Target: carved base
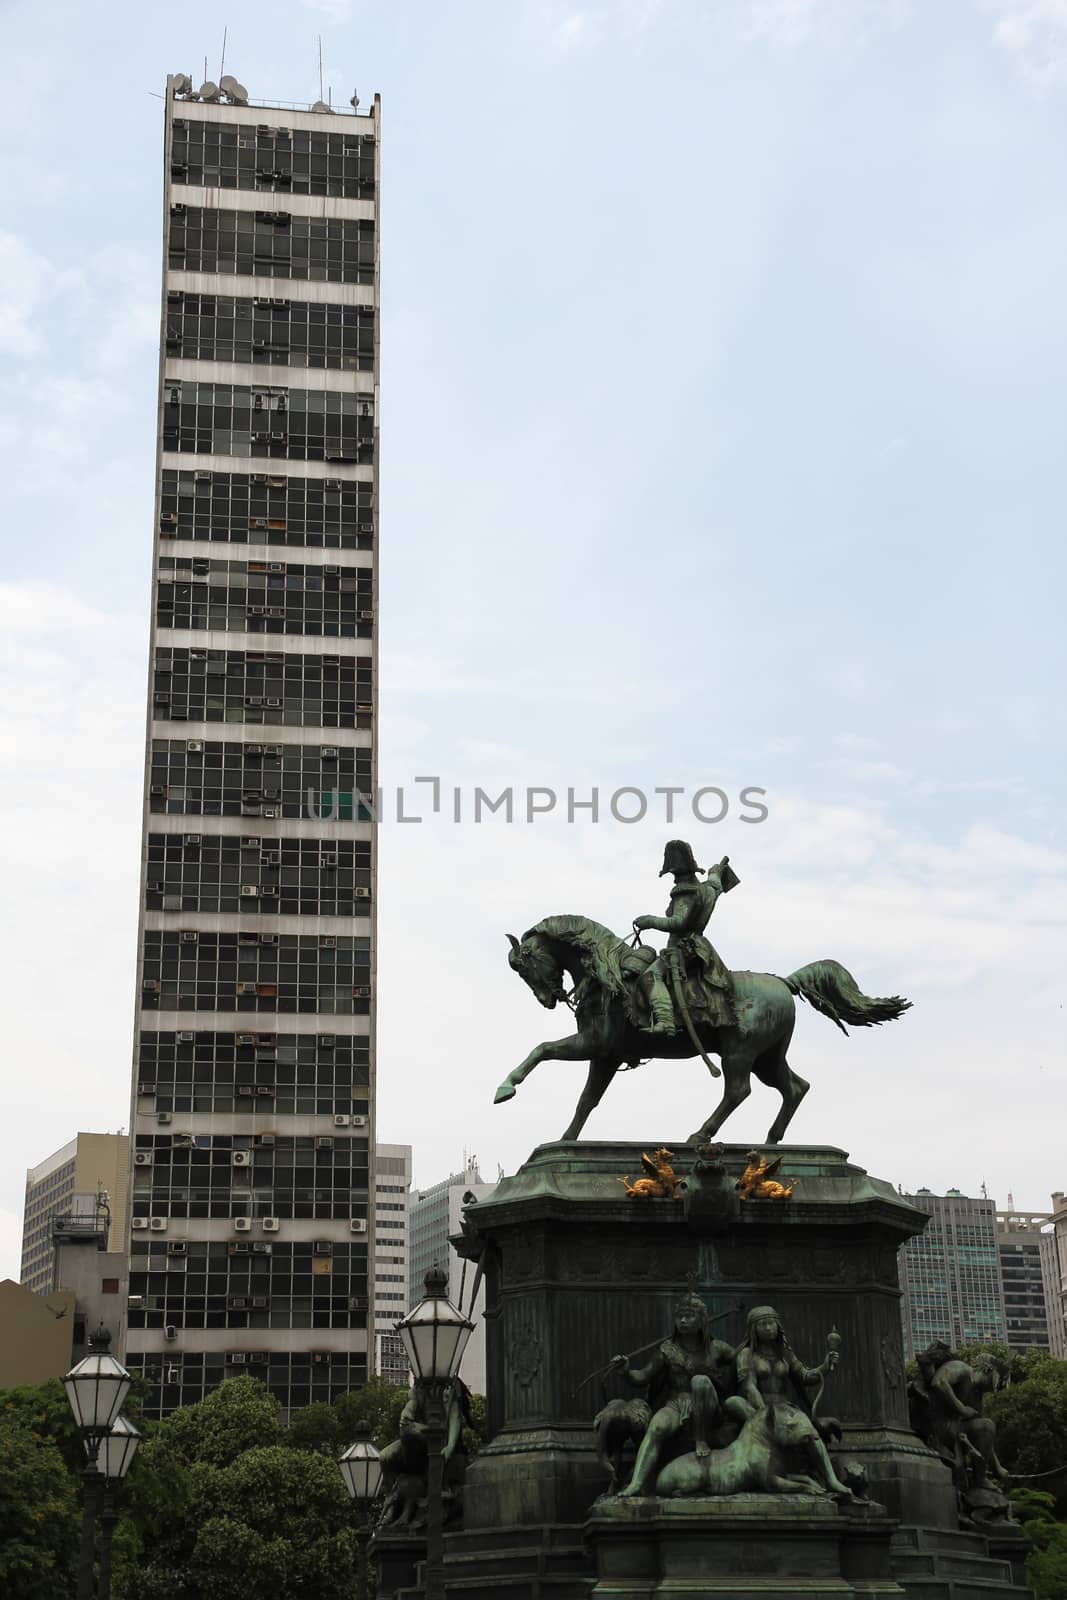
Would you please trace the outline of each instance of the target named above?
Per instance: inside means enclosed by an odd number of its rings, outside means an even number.
[[[879,1506],[838,1507],[830,1501],[808,1496],[747,1494],[724,1498],[612,1500],[597,1505],[584,1530],[598,1565],[593,1600],[695,1600],[696,1596],[758,1596],[762,1600],[810,1600],[814,1596],[891,1600],[905,1593],[892,1575],[890,1542],[896,1525]]]
[[[368,1546],[368,1557],[377,1566],[378,1576],[377,1600],[393,1600],[399,1592],[416,1584],[417,1565],[426,1559],[426,1542],[424,1534],[393,1532],[380,1532],[373,1535]]]

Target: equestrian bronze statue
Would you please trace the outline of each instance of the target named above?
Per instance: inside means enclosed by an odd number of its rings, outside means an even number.
[[[714,1137],[751,1090],[752,1075],[781,1095],[782,1104],[765,1142],[779,1143],[810,1085],[788,1065],[787,1054],[795,1023],[795,996],[799,996],[847,1032],[845,1025],[870,1026],[899,1018],[911,1003],[899,997],[871,998],[862,993],[850,973],[834,959],[814,962],[785,977],[727,969],[704,934],[718,898],[740,882],[725,858],[703,876],[684,840],[667,844],[661,876],[669,872],[675,879],[666,916],[638,916],[632,943],[585,916],[560,915],[544,918],[519,939],[510,934],[509,963],[548,1010],[563,1002],[575,1012],[577,1032],[537,1045],[497,1088],[495,1101],[506,1102],[535,1067],[545,1060],[588,1061],[588,1078],[563,1141],[576,1139],[617,1072],[650,1059],[682,1060],[700,1056],[715,1077],[721,1071],[708,1057],[718,1055],[725,1086],[719,1106],[689,1141],[700,1144]],[[666,932],[669,941],[661,954],[639,941],[646,929]]]

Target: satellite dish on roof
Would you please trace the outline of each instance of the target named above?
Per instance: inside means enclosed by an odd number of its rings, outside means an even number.
[[[349,102],[354,110],[358,110],[360,102],[358,95],[355,91]]]
[[[172,79],[173,91],[176,96],[187,96],[191,94],[193,87],[191,78],[188,74],[180,73],[172,75]]]
[[[199,91],[199,99],[207,103],[216,103],[219,101],[221,94],[219,87],[213,82],[209,80],[202,84]]]
[[[221,78],[219,87],[222,93],[226,95],[230,102],[236,105],[248,105],[248,90],[235,78],[228,75]]]
[[[317,100],[311,107],[311,112],[324,113],[332,113],[333,109],[331,105],[321,100]]]

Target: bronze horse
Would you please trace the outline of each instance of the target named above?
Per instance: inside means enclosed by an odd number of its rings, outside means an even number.
[[[549,1059],[589,1062],[588,1078],[563,1141],[576,1140],[619,1068],[648,1059],[689,1059],[699,1054],[684,1030],[674,1035],[651,1034],[645,1029],[634,982],[634,951],[609,929],[583,916],[563,915],[545,918],[519,940],[510,934],[509,963],[548,1010],[568,1000],[562,979],[569,975],[578,1031],[567,1037],[538,1044],[496,1090],[495,1102],[507,1101],[538,1063]],[[732,973],[735,1023],[724,1028],[695,1023],[703,1051],[720,1055],[725,1086],[719,1106],[689,1141],[694,1144],[714,1137],[730,1115],[750,1093],[752,1075],[781,1094],[782,1105],[765,1142],[778,1144],[810,1085],[790,1069],[786,1056],[795,1023],[794,997],[799,995],[838,1025],[870,1026],[899,1018],[912,1003],[899,997],[875,998],[864,996],[847,970],[835,960],[810,963],[786,978],[744,971]]]

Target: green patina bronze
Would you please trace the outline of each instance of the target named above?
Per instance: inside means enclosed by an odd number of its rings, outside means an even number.
[[[648,928],[668,933],[668,948],[660,955],[642,943],[631,944],[591,918],[575,915],[547,916],[520,939],[511,934],[509,962],[543,1006],[572,1005],[578,1030],[567,1037],[538,1044],[496,1089],[496,1102],[507,1101],[535,1067],[545,1060],[588,1061],[590,1071],[573,1118],[562,1139],[575,1140],[618,1070],[651,1059],[683,1060],[700,1055],[715,1074],[709,1055],[721,1057],[724,1088],[720,1104],[689,1142],[711,1140],[750,1091],[752,1075],[781,1095],[782,1105],[765,1142],[778,1144],[810,1085],[789,1068],[787,1053],[795,1023],[794,997],[799,996],[838,1025],[870,1026],[899,1018],[911,1003],[899,997],[874,998],[864,995],[849,972],[835,960],[816,961],[783,978],[764,973],[728,970],[703,934],[719,897],[738,883],[726,857],[699,882],[700,869],[685,841],[669,842],[662,869],[675,877],[666,917],[640,916],[634,921],[635,940]]]

